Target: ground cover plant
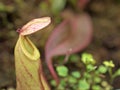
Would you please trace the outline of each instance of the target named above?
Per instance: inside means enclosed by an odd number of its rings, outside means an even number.
[[[77,69],[69,70],[69,66],[65,66],[68,64],[62,65],[57,65],[56,68],[57,74],[59,75],[60,79],[60,83],[57,87],[56,81],[55,83],[55,80],[51,80],[51,84],[54,88],[54,90],[115,90],[115,89],[112,85],[113,81],[116,77],[120,76],[120,68],[114,72],[113,71],[113,67],[114,69],[115,65],[112,60],[107,60],[103,61],[101,65],[96,65],[96,61],[91,54],[87,53],[83,53],[81,56],[81,59],[79,55],[71,55],[71,57],[69,59],[69,63],[77,62],[79,65],[79,61],[83,67],[76,70]]]

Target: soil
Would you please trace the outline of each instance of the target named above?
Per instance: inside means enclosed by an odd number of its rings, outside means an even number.
[[[89,13],[92,19],[93,23],[94,30],[93,35],[93,39],[89,46],[82,52],[88,52],[92,54],[94,56],[98,63],[99,64],[104,60],[113,60],[113,63],[114,61],[116,67],[115,67],[114,71],[119,68],[120,68],[120,4],[119,0],[91,0],[91,1],[87,6],[86,10],[85,11]],[[15,76],[14,57],[14,47],[18,37],[18,35],[15,30],[21,26],[27,21],[34,17],[37,17],[42,15],[42,14],[37,12],[40,10],[36,9],[35,5],[33,5],[34,9],[31,10],[31,12],[27,6],[27,12],[24,10],[19,9],[19,13],[16,14],[16,11],[4,13],[5,12],[0,12],[0,54],[0,88],[4,88],[13,87],[15,88]],[[120,88],[120,77],[117,77],[114,81],[113,86],[116,88]],[[11,0],[8,2],[3,0],[1,1],[7,5],[14,5],[12,0]],[[39,45],[37,44],[42,51],[43,51],[44,40],[43,43]],[[4,18],[8,19],[3,21],[5,21],[4,23],[2,22]],[[37,40],[39,39],[41,38],[37,38]],[[27,15],[30,14],[30,16]],[[22,13],[25,12],[27,13]],[[31,13],[32,11],[32,15]]]

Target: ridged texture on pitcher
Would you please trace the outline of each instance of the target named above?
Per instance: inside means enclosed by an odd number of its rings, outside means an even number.
[[[19,38],[15,47],[15,60],[16,74],[17,86],[17,90],[50,90],[50,89],[43,75],[42,66],[40,59],[40,54],[38,50],[35,45],[31,42],[29,38],[25,36],[19,35]]]

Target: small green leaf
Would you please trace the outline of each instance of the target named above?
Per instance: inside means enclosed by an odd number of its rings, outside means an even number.
[[[92,75],[90,73],[86,72],[84,74],[85,79],[86,78],[91,78]]]
[[[86,66],[86,67],[89,72],[95,70],[96,68],[97,67],[90,64]]]
[[[51,85],[55,87],[56,85],[56,81],[54,80],[52,80],[50,81]]]
[[[120,76],[120,68],[113,74],[113,78],[118,77],[116,76]]]
[[[92,55],[87,53],[83,53],[82,56],[82,62],[85,64],[95,64],[95,60],[94,60]]]
[[[65,66],[57,66],[56,70],[57,70],[58,75],[62,77],[66,77],[68,74],[68,68]]]
[[[120,70],[119,68],[116,72],[117,75],[120,75]]]
[[[68,84],[63,80],[61,80],[59,86],[58,85],[57,90],[65,90],[65,86]]]
[[[70,61],[72,62],[76,62],[80,60],[80,57],[78,55],[74,54],[70,56]]]
[[[66,84],[65,80],[61,80],[60,83],[61,85],[65,87],[66,85]]]
[[[94,80],[95,83],[100,83],[101,82],[101,78],[99,77],[95,77]]]
[[[76,71],[74,71],[73,73],[72,71],[72,76],[76,78],[80,78],[81,74],[80,76],[80,72]]]
[[[98,71],[101,73],[106,73],[107,71],[107,67],[106,67],[102,65],[100,67],[99,65]]]
[[[102,81],[101,85],[104,87],[108,86],[108,83],[106,81]]]
[[[73,84],[76,83],[77,83],[77,79],[71,76],[68,78],[68,82]]]
[[[98,85],[93,85],[92,88],[92,90],[101,90],[101,87]]]
[[[108,67],[113,67],[111,68],[115,67],[115,66],[112,60],[108,61],[104,61],[103,64]]]
[[[90,84],[84,79],[82,80],[80,80],[78,84],[79,86],[77,87],[81,90],[89,90],[90,88]]]

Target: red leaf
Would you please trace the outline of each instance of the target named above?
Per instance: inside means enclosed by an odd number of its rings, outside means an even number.
[[[69,53],[70,54],[78,52],[82,50],[90,43],[92,35],[92,23],[90,17],[86,14],[82,14],[80,15],[76,15],[75,17],[75,15],[68,19],[64,20],[61,24],[57,26],[48,39],[47,43],[46,44],[45,50],[46,60],[48,67],[49,68],[51,73],[53,77],[56,81],[58,84],[59,80],[54,70],[52,63],[52,57],[55,56],[60,55],[64,55]]]

